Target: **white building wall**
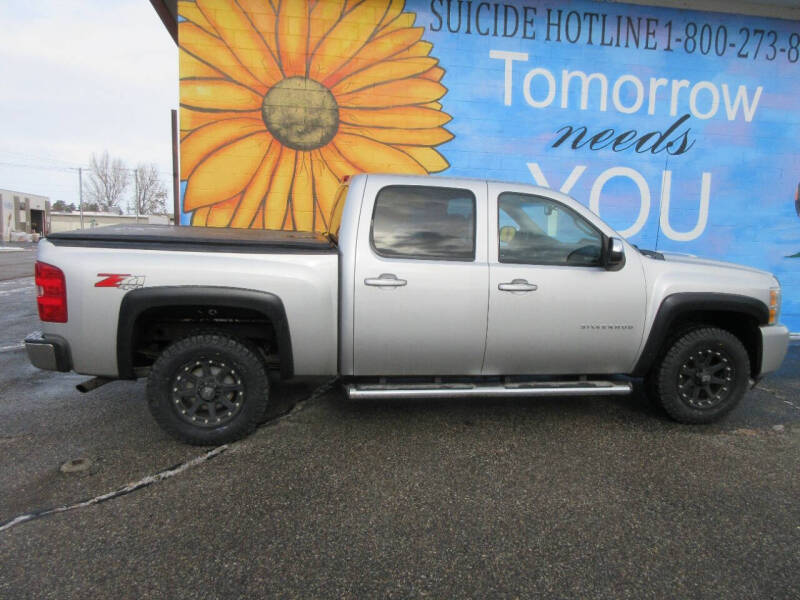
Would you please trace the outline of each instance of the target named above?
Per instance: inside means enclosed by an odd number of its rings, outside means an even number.
[[[11,232],[31,232],[31,210],[40,210],[45,212],[44,219],[47,223],[49,208],[49,198],[45,196],[7,189],[0,189],[0,238],[7,242]]]

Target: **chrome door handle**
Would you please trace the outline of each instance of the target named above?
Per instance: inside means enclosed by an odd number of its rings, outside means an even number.
[[[379,287],[399,287],[407,285],[407,281],[403,279],[398,279],[395,274],[385,273],[376,278],[366,278],[364,281],[365,285]]]
[[[502,291],[519,292],[537,291],[538,287],[537,285],[528,283],[525,279],[515,279],[511,282],[503,283],[498,284],[498,289]]]

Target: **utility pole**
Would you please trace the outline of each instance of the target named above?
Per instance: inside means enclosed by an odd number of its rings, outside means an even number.
[[[180,226],[180,209],[179,178],[178,149],[179,144],[178,139],[178,133],[177,110],[171,109],[171,116],[172,138],[172,167],[173,189],[173,208],[174,218],[173,216],[174,225]],[[797,213],[800,214],[800,208]]]
[[[83,202],[82,185],[82,168],[78,168],[79,174],[79,202],[80,220],[80,224],[82,231],[84,228]]]
[[[135,202],[136,208],[135,206],[136,216],[136,224],[139,225],[139,207],[138,174],[138,170],[133,170],[135,185]]]

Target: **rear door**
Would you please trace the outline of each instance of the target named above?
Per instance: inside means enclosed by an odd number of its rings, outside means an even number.
[[[488,301],[488,267],[486,253],[486,182],[460,182],[449,185],[447,180],[424,179],[424,185],[395,185],[392,179],[371,176],[367,181],[358,229],[354,288],[354,375],[476,375],[481,373],[486,336]]]

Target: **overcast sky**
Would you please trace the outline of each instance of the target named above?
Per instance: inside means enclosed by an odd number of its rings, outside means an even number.
[[[178,107],[177,48],[148,0],[3,0],[0,18],[0,188],[50,196],[51,201],[78,202],[78,173],[62,169],[88,165],[91,155],[107,150],[133,167],[138,163],[156,163],[170,194],[168,208],[172,208],[171,179],[170,110]]]

